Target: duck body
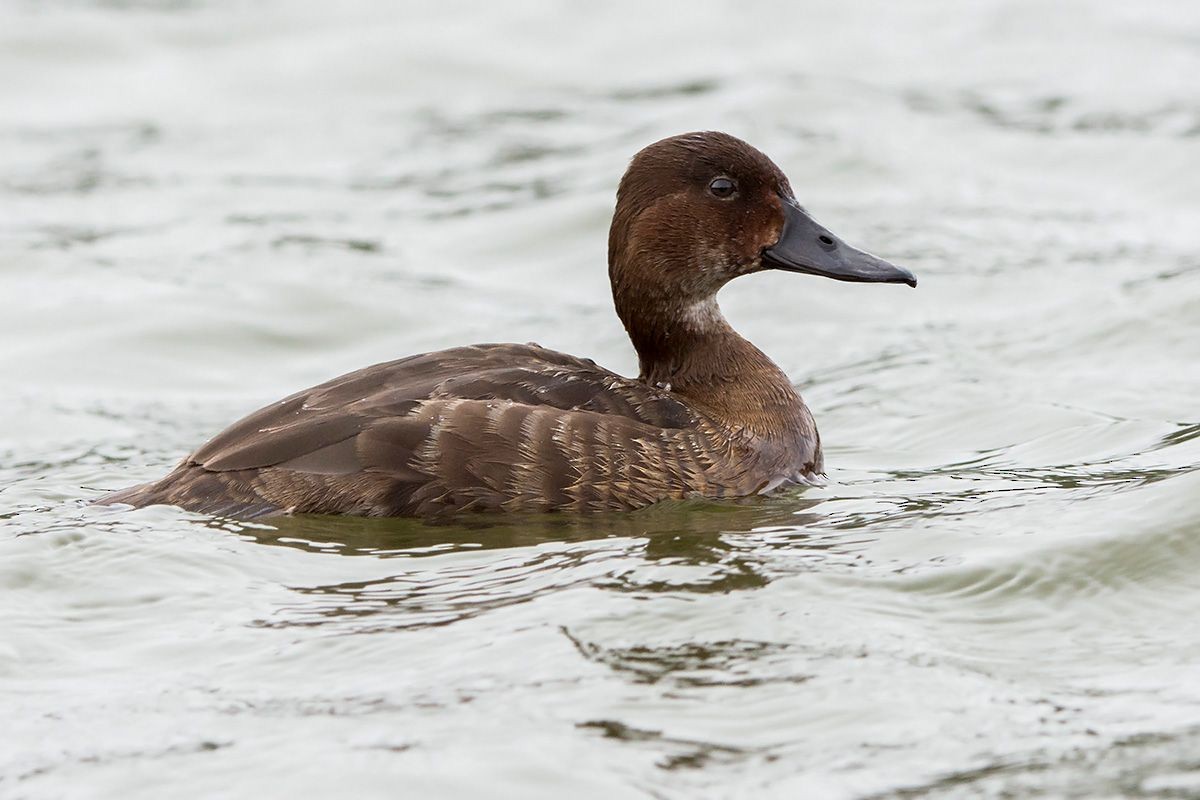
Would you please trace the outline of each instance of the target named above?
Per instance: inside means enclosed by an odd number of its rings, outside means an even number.
[[[327,513],[372,516],[430,516],[477,511],[613,511],[634,509],[667,499],[739,497],[806,478],[820,472],[820,453],[815,434],[786,447],[734,429],[690,406],[684,398],[644,382],[625,378],[585,360],[534,345],[484,344],[419,355],[358,370],[296,394],[256,411],[200,447],[161,480],[109,495],[103,502],[136,505],[169,504],[204,513],[245,518],[283,513]]]
[[[764,154],[726,133],[703,132],[667,138],[638,152],[621,182],[609,240],[609,272],[615,307],[639,356],[640,375],[628,379],[585,360],[530,344],[484,344],[433,352],[367,367],[282,399],[241,419],[192,453],[163,479],[103,496],[98,504],[174,505],[198,512],[244,518],[285,513],[427,517],[476,511],[626,511],[670,499],[743,497],[814,479],[824,471],[820,441],[812,416],[785,374],[767,356],[733,330],[717,306],[716,293],[730,279],[768,269],[815,274],[851,281],[917,284],[910,272],[842,243],[797,204],[786,178]]]

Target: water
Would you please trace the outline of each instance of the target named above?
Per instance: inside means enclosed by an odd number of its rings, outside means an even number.
[[[164,2],[8,2],[0,6],[0,205],[0,797],[1010,797],[1200,797],[1200,225],[1200,11],[1189,3],[1020,2],[841,4],[580,5]],[[518,518],[461,526],[311,518],[248,526],[161,508],[122,513],[82,505],[103,491],[156,477],[206,437],[259,404],[365,364],[470,341],[537,341],[631,373],[635,361],[608,299],[603,250],[615,183],[632,152],[659,137],[696,128],[726,129],[760,146],[788,172],[801,200],[834,231],[917,271],[921,287],[856,286],[779,273],[744,278],[721,295],[728,317],[798,380],[826,439],[830,485],[736,505],[682,504],[596,519]]]

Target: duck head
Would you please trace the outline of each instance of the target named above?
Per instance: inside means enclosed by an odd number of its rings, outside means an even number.
[[[773,269],[823,276],[845,281],[906,284],[916,287],[916,278],[911,272],[849,245],[813,219],[797,201],[785,175],[768,157],[742,140],[720,132],[692,132],[652,143],[635,155],[620,184],[609,240],[609,270],[617,311],[643,357],[642,340],[669,337],[720,319],[714,296],[725,283],[738,276]]]

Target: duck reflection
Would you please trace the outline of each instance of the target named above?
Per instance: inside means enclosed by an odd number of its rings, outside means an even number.
[[[668,502],[635,512],[589,515],[547,514],[481,514],[429,521],[406,518],[369,518],[326,515],[302,515],[274,517],[255,525],[214,519],[210,526],[234,531],[258,543],[349,556],[398,557],[428,557],[458,550],[485,550],[530,547],[553,542],[568,543],[610,538],[646,538],[645,556],[650,559],[670,558],[708,564],[730,549],[723,536],[772,528],[801,528],[821,518],[808,510],[822,501],[778,494],[770,498],[750,498],[736,503],[698,501]]]
[[[375,579],[290,587],[305,600],[258,624],[271,626],[347,624],[358,632],[444,625],[552,592],[583,585],[614,592],[651,593],[717,593],[764,587],[771,579],[763,566],[777,548],[801,548],[808,553],[837,547],[825,532],[805,531],[821,517],[809,510],[821,501],[786,495],[727,503],[690,502],[663,504],[634,513],[582,516],[554,515],[482,515],[430,522],[399,518],[371,519],[330,516],[290,516],[233,528],[239,535],[257,543],[329,555],[399,560],[395,572]],[[495,555],[463,558],[490,551]]]

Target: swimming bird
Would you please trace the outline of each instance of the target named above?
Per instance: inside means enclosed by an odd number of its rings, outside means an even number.
[[[670,499],[743,497],[817,479],[823,472],[822,448],[813,416],[787,377],[765,354],[735,331],[719,310],[716,293],[733,278],[770,269],[818,275],[846,281],[917,284],[912,272],[843,243],[799,205],[786,177],[768,157],[742,140],[720,132],[694,132],[663,139],[637,152],[620,182],[609,237],[608,266],[615,308],[638,354],[639,377],[626,378],[585,359],[530,344],[481,344],[427,353],[360,369],[285,398],[239,420],[194,451],[162,479],[106,495],[99,504],[168,504],[199,512],[244,518],[291,513],[429,517],[473,511],[626,511]]]

